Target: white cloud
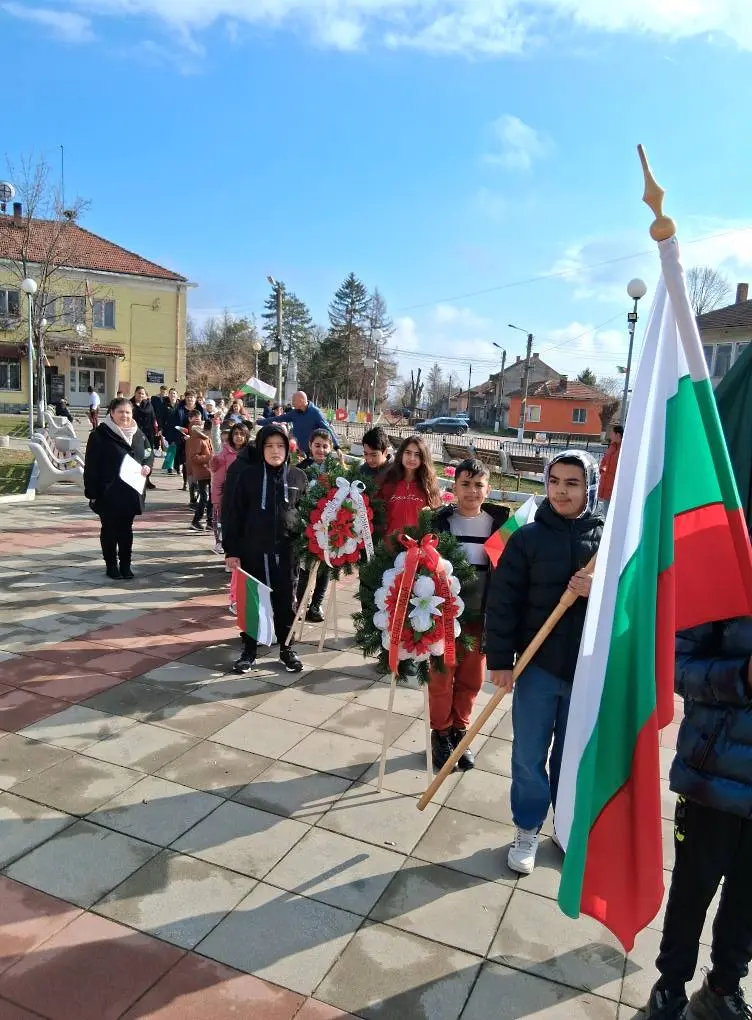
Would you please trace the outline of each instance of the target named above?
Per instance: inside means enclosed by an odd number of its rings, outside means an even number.
[[[673,40],[716,33],[745,49],[752,49],[752,6],[744,0],[667,0],[657,5],[654,0],[622,0],[619,4],[598,0],[58,0],[58,6],[90,14],[151,16],[173,29],[182,28],[194,33],[228,19],[271,28],[294,28],[308,33],[315,43],[349,51],[369,43],[394,47],[411,47],[430,52],[492,57],[518,53],[552,35],[562,24],[605,33],[651,34]],[[10,6],[24,9],[16,2]]]
[[[502,166],[508,169],[526,171],[530,170],[535,161],[545,156],[550,150],[551,144],[546,137],[514,115],[504,114],[490,125],[490,130],[492,149],[483,157],[487,164]]]
[[[432,324],[439,327],[451,326],[454,333],[473,333],[487,331],[492,327],[492,320],[479,316],[470,309],[445,303],[437,304],[431,316]]]
[[[51,31],[55,37],[67,43],[82,44],[92,42],[95,37],[90,18],[76,12],[55,10],[45,8],[27,7],[15,2],[0,3],[0,10],[12,17],[33,23]]]
[[[618,365],[623,365],[626,361],[628,342],[625,313],[623,330],[616,328],[600,329],[590,324],[574,321],[563,327],[547,331],[545,342],[533,348],[539,351],[541,359],[561,373],[574,377],[588,367],[598,376],[617,376]]]
[[[415,320],[408,316],[395,319],[395,331],[389,342],[389,347],[395,348],[404,351],[414,352],[419,350],[419,341],[417,324]]]

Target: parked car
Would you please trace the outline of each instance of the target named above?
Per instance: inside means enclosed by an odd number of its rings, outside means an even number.
[[[470,415],[466,412],[456,412],[454,417],[458,419],[463,420],[469,424],[470,420]]]
[[[416,424],[415,431],[419,433],[429,433],[462,435],[466,434],[469,428],[468,422],[462,419],[455,417],[438,417]]]

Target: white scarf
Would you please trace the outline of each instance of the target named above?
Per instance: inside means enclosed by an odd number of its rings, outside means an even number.
[[[126,428],[122,428],[116,424],[113,418],[108,414],[103,423],[112,431],[119,436],[130,446],[132,447],[133,439],[138,429],[137,423],[133,422],[132,425]]]

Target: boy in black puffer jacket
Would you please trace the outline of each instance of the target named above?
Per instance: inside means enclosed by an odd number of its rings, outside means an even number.
[[[685,710],[670,776],[670,788],[678,794],[675,822],[675,861],[657,966],[661,977],[653,989],[645,1016],[659,1020],[727,1020],[752,1017],[752,1008],[746,1004],[740,986],[752,957],[752,704],[752,617],[702,625],[676,636],[676,691],[684,698]],[[712,968],[703,986],[687,1004],[685,985],[694,975],[707,910],[723,878],[724,886],[713,929]]]
[[[486,652],[492,683],[511,692],[513,665],[555,608],[567,587],[580,597],[559,622],[514,687],[511,803],[516,836],[507,858],[510,869],[528,875],[534,868],[540,829],[556,796],[572,686],[583,629],[591,579],[583,569],[597,551],[603,530],[603,519],[597,511],[598,469],[595,460],[586,452],[571,450],[556,456],[545,470],[546,499],[536,513],[535,521],[512,534],[492,578],[486,613]]]
[[[294,584],[296,569],[293,541],[297,520],[295,509],[307,486],[306,473],[289,465],[290,444],[286,429],[272,424],[260,429],[255,447],[249,446],[243,449],[227,472],[222,501],[222,539],[227,565],[231,569],[241,568],[272,589],[271,599],[275,633],[280,646],[280,659],[289,672],[300,672],[304,665],[286,641],[294,619]],[[235,673],[248,673],[256,660],[257,640],[248,634],[242,632],[243,652],[234,665]]]

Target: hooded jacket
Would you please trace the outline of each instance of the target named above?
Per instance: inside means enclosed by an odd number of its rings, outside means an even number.
[[[186,457],[187,469],[189,477],[196,481],[205,481],[210,479],[210,463],[213,452],[210,435],[205,432],[203,426],[193,425],[186,441]]]
[[[557,456],[547,465],[544,476],[547,485],[551,467],[564,458],[577,458],[586,474],[586,506],[577,519],[564,518],[554,510],[548,499],[538,508],[534,522],[521,528],[510,537],[498,566],[491,578],[486,615],[486,640],[488,668],[494,670],[510,669],[557,605],[572,576],[587,564],[597,551],[603,530],[603,518],[597,511],[598,485],[598,468],[594,459],[584,451],[570,450]],[[531,662],[564,681],[573,681],[588,601],[579,598],[562,618]]]
[[[255,445],[250,444],[242,450],[227,471],[222,500],[222,539],[226,557],[239,557],[244,568],[259,577],[259,564],[263,563],[265,555],[289,548],[298,526],[297,504],[306,491],[308,483],[305,473],[298,468],[289,466],[290,443],[286,430],[278,425],[270,423],[259,431]],[[264,445],[272,435],[282,436],[287,450],[287,457],[282,467],[274,468],[265,463],[263,453]]]

